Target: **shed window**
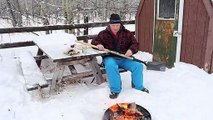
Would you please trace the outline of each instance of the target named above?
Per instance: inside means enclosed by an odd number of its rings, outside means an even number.
[[[158,7],[157,18],[160,19],[167,19],[165,20],[169,19],[173,20],[175,19],[176,5],[176,0],[158,0]]]

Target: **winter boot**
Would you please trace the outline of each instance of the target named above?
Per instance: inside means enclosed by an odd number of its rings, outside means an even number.
[[[144,92],[149,93],[149,90],[145,88],[144,88],[140,91]]]
[[[109,95],[109,98],[114,99],[118,97],[119,93],[110,92],[112,93]]]

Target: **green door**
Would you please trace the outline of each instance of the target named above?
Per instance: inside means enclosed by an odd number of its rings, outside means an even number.
[[[174,64],[176,56],[176,51],[177,37],[174,37],[173,34],[174,31],[177,31],[178,25],[178,18],[179,4],[179,0],[156,0],[155,9],[155,16],[154,35],[154,42],[153,55],[153,59],[157,61],[161,61],[165,63],[166,63],[167,67],[171,68],[172,66],[173,68]]]

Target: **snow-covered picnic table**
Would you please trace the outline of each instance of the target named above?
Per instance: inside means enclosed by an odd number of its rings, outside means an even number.
[[[62,33],[58,34],[52,34],[43,36],[39,36],[38,39],[36,39],[33,41],[43,53],[45,53],[49,59],[53,62],[57,64],[56,66],[57,66],[55,70],[54,71],[52,80],[51,85],[51,91],[55,91],[57,89],[56,86],[62,79],[65,66],[72,66],[68,68],[74,68],[73,65],[85,63],[87,62],[90,63],[91,69],[92,67],[92,72],[96,80],[97,84],[99,84],[103,82],[104,80],[100,69],[97,63],[96,57],[98,56],[102,56],[107,54],[107,52],[101,51],[86,47],[85,46],[83,47],[74,42],[76,41],[76,37],[74,35],[65,33]],[[74,50],[75,50],[79,53],[76,54],[70,55],[65,54],[65,50],[66,51],[71,48],[70,45],[75,45]],[[81,75],[85,75],[83,74],[81,73]]]

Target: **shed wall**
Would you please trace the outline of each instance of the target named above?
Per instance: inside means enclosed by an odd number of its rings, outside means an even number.
[[[139,42],[139,48],[141,51],[145,51],[151,53],[153,52],[153,36],[154,18],[154,0],[141,0],[138,9],[136,16],[136,37]]]

